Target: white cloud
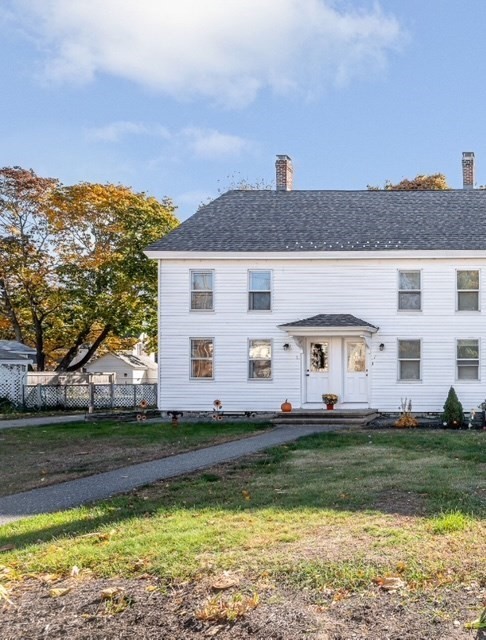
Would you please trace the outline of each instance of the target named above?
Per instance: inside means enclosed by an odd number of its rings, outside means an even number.
[[[309,93],[328,83],[345,83],[358,74],[362,76],[383,68],[390,50],[396,47],[403,34],[396,18],[384,14],[376,3],[369,9],[356,10],[337,0],[165,0],[10,0],[19,21],[30,33],[36,35],[46,56],[46,72],[50,78],[59,81],[86,82],[103,73],[125,78],[178,98],[205,96],[230,106],[242,106],[251,102],[260,90],[270,87],[276,91],[298,90]]]
[[[203,129],[192,127],[181,130],[181,136],[185,138],[188,145],[195,155],[201,158],[218,158],[224,156],[230,156],[239,155],[243,152],[251,149],[253,145],[250,141],[235,135],[225,134],[213,129]]]
[[[240,155],[244,152],[252,151],[257,146],[251,141],[236,135],[224,133],[214,129],[206,129],[195,127],[187,127],[180,130],[172,131],[158,124],[149,124],[140,122],[122,121],[116,121],[99,127],[91,128],[86,131],[88,139],[100,142],[113,143],[121,142],[125,137],[135,135],[150,136],[164,140],[175,149],[183,150],[203,159],[218,159],[224,157]]]
[[[127,135],[145,135],[158,136],[164,138],[170,137],[168,130],[163,127],[157,126],[151,126],[141,123],[126,121],[116,121],[100,127],[88,129],[87,133],[89,138],[108,142],[117,142]]]

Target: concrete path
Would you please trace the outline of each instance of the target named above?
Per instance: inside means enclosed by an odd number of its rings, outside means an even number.
[[[78,414],[76,415],[50,416],[46,417],[21,418],[17,418],[6,420],[0,420],[0,429],[16,428],[20,427],[39,426],[76,422],[85,422],[85,414]]]
[[[152,461],[129,466],[83,478],[0,498],[0,525],[38,514],[64,510],[113,496],[156,481],[186,474],[232,460],[298,439],[303,436],[336,430],[335,426],[286,426],[276,428],[261,434],[226,443],[171,456]]]

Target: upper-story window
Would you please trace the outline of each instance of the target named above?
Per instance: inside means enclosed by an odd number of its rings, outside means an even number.
[[[213,292],[214,284],[214,272],[211,270],[191,270],[191,310],[202,311],[212,311],[214,308],[214,296]]]
[[[398,310],[415,311],[421,311],[421,272],[417,270],[404,270],[399,272]]]
[[[457,311],[479,311],[480,306],[479,301],[479,270],[457,270]]]
[[[266,311],[271,310],[271,271],[267,270],[253,270],[249,272],[249,292],[248,309],[251,311]]]

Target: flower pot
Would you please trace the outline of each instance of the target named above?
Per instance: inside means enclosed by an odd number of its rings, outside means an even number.
[[[328,404],[326,405],[327,409],[328,410],[332,410],[334,409],[334,405],[332,404]]]

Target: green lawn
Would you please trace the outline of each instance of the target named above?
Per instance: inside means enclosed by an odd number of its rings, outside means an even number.
[[[254,584],[264,579],[318,592],[323,589],[360,590],[385,575],[400,575],[411,589],[434,588],[485,582],[484,561],[486,554],[486,461],[485,432],[389,431],[325,434],[302,439],[296,444],[279,447],[236,464],[224,465],[196,475],[144,488],[133,494],[69,512],[35,518],[0,528],[0,545],[14,544],[17,548],[1,556],[9,580],[31,573],[69,574],[74,565],[95,575],[131,577],[149,573],[165,581],[196,580],[227,570],[236,571]]]
[[[105,421],[97,423],[73,423],[48,426],[0,430],[0,466],[1,472],[0,495],[6,495],[100,472],[227,440],[268,428],[269,423],[252,423],[231,421],[196,423],[181,423],[177,428],[168,423],[131,423],[112,421]]]

